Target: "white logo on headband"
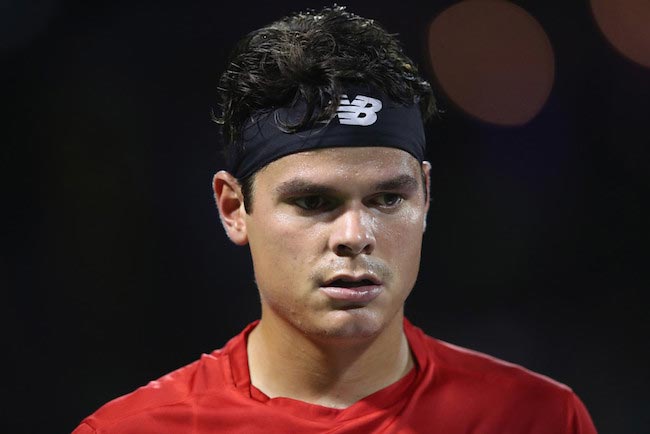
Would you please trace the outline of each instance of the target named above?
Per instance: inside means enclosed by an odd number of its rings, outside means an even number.
[[[347,95],[341,95],[340,105],[337,110],[337,114],[339,119],[339,123],[345,125],[369,126],[375,123],[377,119],[377,114],[382,108],[382,103],[380,100],[366,96],[361,95],[357,95],[352,102],[349,101]]]

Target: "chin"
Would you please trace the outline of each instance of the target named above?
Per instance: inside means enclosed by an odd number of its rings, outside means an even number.
[[[375,338],[384,330],[388,322],[385,316],[363,307],[328,312],[324,317],[320,319],[319,324],[314,324],[314,329],[309,331],[304,331],[308,334],[318,339],[342,341],[363,341]]]

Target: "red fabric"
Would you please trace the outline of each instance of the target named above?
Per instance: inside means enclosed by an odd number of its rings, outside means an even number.
[[[221,349],[107,404],[83,422],[72,434],[127,434],[290,433],[377,433],[507,434],[596,434],[595,429],[587,411],[579,399],[568,387],[516,365],[433,339],[405,320],[405,331],[417,366],[401,380],[365,398],[346,409],[332,409],[287,398],[269,398],[250,384],[246,348],[246,337],[256,323],[250,325]]]

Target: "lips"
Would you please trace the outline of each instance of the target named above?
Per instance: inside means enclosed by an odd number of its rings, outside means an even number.
[[[327,280],[320,286],[320,290],[331,299],[339,301],[357,303],[368,303],[376,298],[382,292],[383,288],[381,281],[375,277],[371,275],[351,276],[353,275],[338,275]]]
[[[351,280],[337,279],[325,286],[337,287],[352,288],[357,288],[365,286],[371,286],[377,284],[368,279],[356,280]]]
[[[345,274],[338,274],[324,281],[324,284],[321,286],[330,286],[353,287],[358,287],[366,285],[381,285],[382,282],[376,277],[374,275],[368,274],[357,275],[357,276]]]

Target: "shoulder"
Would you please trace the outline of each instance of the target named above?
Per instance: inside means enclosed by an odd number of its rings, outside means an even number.
[[[233,380],[233,369],[244,369],[240,366],[245,358],[245,344],[247,335],[258,322],[250,323],[241,333],[232,338],[224,347],[209,354],[203,354],[199,359],[106,404],[89,417],[85,418],[74,433],[84,434],[93,432],[126,434],[133,433],[156,432],[157,434],[183,432],[188,423],[192,424],[192,418],[198,404],[206,400],[218,404],[232,401],[236,386]]]
[[[512,363],[490,355],[429,337],[430,345],[434,352],[442,375],[458,377],[463,377],[486,384],[492,384],[501,388],[508,389],[526,387],[536,388],[546,390],[550,393],[558,393],[562,394],[572,391],[568,386],[547,376],[528,369],[518,364]]]
[[[569,387],[547,376],[532,371],[520,365],[506,361],[484,353],[449,343],[429,336],[417,327],[411,326],[410,334],[417,337],[422,355],[433,369],[437,384],[444,384],[449,381],[460,382],[465,381],[488,389],[492,388],[512,392],[522,389],[534,389],[538,392],[545,391],[549,393],[564,395],[572,392]]]
[[[532,371],[519,365],[476,351],[445,342],[426,335],[417,327],[409,326],[411,330],[406,333],[414,343],[416,358],[421,365],[426,386],[425,396],[430,398],[429,403],[435,406],[444,405],[449,414],[453,414],[477,424],[491,424],[495,426],[510,426],[514,433],[519,428],[526,432],[525,427],[530,426],[544,428],[541,432],[564,432],[596,433],[590,418],[583,404],[570,387],[544,375]],[[581,430],[573,427],[583,427]]]
[[[209,393],[214,394],[213,398],[219,399],[220,395],[228,396],[229,389],[226,385],[232,383],[228,381],[230,373],[228,349],[237,338],[233,338],[223,349],[216,350],[210,354],[204,354],[197,360],[114,400],[108,402],[91,415],[83,420],[73,434],[98,433],[118,433],[123,434],[132,433],[155,432],[160,433],[175,432],[173,428],[177,422],[181,427],[186,425],[197,402]]]
[[[127,394],[117,398],[100,407],[95,413],[85,419],[78,429],[80,433],[91,432],[89,428],[96,430],[119,430],[117,432],[127,432],[122,428],[117,427],[144,423],[163,408],[166,413],[182,413],[182,409],[190,406],[194,397],[202,394],[207,385],[206,381],[212,382],[212,386],[223,382],[221,363],[222,355],[218,349],[210,355],[204,354],[200,359],[147,384]]]

